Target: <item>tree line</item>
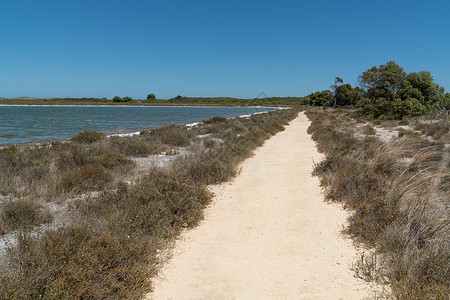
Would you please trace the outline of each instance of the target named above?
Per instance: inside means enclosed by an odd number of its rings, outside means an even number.
[[[336,77],[335,81],[330,90],[318,91],[307,96],[308,104],[314,106],[332,107],[341,106],[354,106],[360,108],[360,113],[367,118],[392,119],[400,119],[404,116],[420,116],[429,113],[435,112],[448,114],[450,107],[450,93],[445,93],[445,89],[434,82],[431,72],[425,71],[406,73],[403,68],[393,61],[390,61],[383,65],[373,67],[365,71],[358,77],[359,87],[353,87],[349,84],[344,82],[340,77]]]

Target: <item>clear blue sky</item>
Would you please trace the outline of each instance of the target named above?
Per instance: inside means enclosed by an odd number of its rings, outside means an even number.
[[[235,1],[67,0],[2,0],[0,4],[0,97],[112,97],[116,95],[143,98],[149,93],[154,93],[160,98],[169,98],[177,95],[192,96],[224,96],[253,98],[263,91],[270,96],[301,96],[330,87],[336,75],[353,85],[357,84],[357,76],[370,67],[393,60],[410,72],[424,70],[430,71],[438,83],[450,91],[450,1],[446,0],[316,1]]]

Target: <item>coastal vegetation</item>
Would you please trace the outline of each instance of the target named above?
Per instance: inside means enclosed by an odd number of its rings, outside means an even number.
[[[57,142],[31,147],[8,147],[0,150],[0,166],[1,234],[10,238],[7,255],[0,255],[0,299],[138,299],[151,288],[149,278],[154,275],[165,258],[157,255],[163,249],[167,249],[182,230],[196,225],[202,217],[202,210],[213,197],[206,185],[220,183],[237,174],[239,162],[252,155],[252,151],[272,135],[278,132],[298,114],[298,110],[286,109],[240,118],[228,119],[217,117],[192,127],[174,125],[144,132],[136,136],[108,137],[96,132],[82,132],[68,142]],[[139,160],[157,157],[172,157],[166,166],[138,166]]]
[[[145,100],[136,100],[126,97],[114,100],[92,98],[74,99],[1,99],[0,104],[73,104],[261,106],[286,106],[294,108],[243,118],[229,119],[218,117],[203,121],[199,126],[169,126],[142,132],[138,136],[109,137],[96,131],[83,131],[66,142],[56,142],[33,147],[11,146],[0,150],[0,235],[13,237],[0,276],[0,297],[5,299],[138,298],[151,288],[148,279],[155,274],[164,258],[156,255],[162,249],[168,249],[176,236],[184,229],[195,226],[202,217],[202,210],[212,198],[207,186],[224,182],[237,174],[239,162],[246,158],[269,137],[278,132],[304,108],[312,123],[308,131],[326,158],[315,165],[314,174],[319,177],[327,201],[343,203],[352,213],[345,231],[367,249],[353,266],[357,275],[387,288],[379,297],[402,299],[447,299],[450,292],[450,251],[448,241],[450,230],[448,202],[450,190],[450,94],[437,84],[428,71],[407,73],[393,61],[364,71],[359,77],[359,87],[354,87],[337,76],[329,89],[316,92],[304,97],[284,97],[241,99],[224,97],[204,98],[178,96],[167,100],[156,99],[155,94],[149,94]],[[157,156],[168,158],[165,166],[142,167],[141,160]]]
[[[317,109],[306,112],[312,123],[308,131],[316,142],[319,150],[325,154],[325,159],[315,165],[314,175],[319,176],[326,200],[343,203],[345,207],[352,212],[346,232],[371,249],[361,255],[354,268],[358,276],[387,287],[385,293],[378,295],[383,298],[406,299],[447,299],[450,292],[450,250],[448,242],[450,231],[448,199],[450,199],[450,122],[449,118],[433,119],[404,119],[400,121],[367,121],[355,117],[354,111],[338,109],[332,110],[322,110]]]

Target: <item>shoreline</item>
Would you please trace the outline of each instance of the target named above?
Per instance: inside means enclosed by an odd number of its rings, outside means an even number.
[[[0,145],[0,150],[11,146],[20,147],[38,147],[48,143],[57,142],[66,142],[71,140],[69,139],[58,139],[54,140],[33,141],[21,143],[15,143]],[[139,135],[141,131],[146,130],[152,130],[158,128],[164,127],[169,125],[163,125],[148,129],[141,129],[140,131],[120,133],[105,134],[107,138],[114,137],[114,136],[121,137],[134,136]],[[245,114],[234,117],[230,117],[226,119],[241,118],[247,118],[253,115],[264,114],[270,111],[264,111],[262,112],[257,112],[250,114]],[[202,123],[202,121],[194,121],[196,122],[179,124],[177,125],[189,127],[196,126]],[[276,108],[272,111],[287,109],[290,108],[282,107],[249,107],[252,108]],[[55,105],[0,105],[0,107],[5,106],[57,106]],[[111,107],[130,107],[128,106],[108,106]],[[73,107],[77,107],[79,105],[70,105]],[[216,108],[220,108],[224,106],[219,106]],[[223,107],[226,108],[234,108],[232,107]],[[242,107],[233,107],[236,108],[244,108]],[[58,105],[61,106],[67,106],[65,105]],[[103,105],[98,107],[104,107]],[[215,106],[209,106],[212,107],[217,107]],[[88,107],[90,105],[85,105]],[[155,107],[160,107],[159,105]],[[194,106],[193,108],[198,108]]]

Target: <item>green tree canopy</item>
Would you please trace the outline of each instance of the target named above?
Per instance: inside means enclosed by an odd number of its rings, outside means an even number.
[[[156,98],[155,94],[148,94],[147,96],[147,100],[155,100]]]
[[[356,105],[357,102],[360,98],[363,91],[359,88],[357,87],[353,88],[350,84],[343,84],[336,87],[334,93],[334,100],[335,106],[347,106]]]
[[[375,66],[362,73],[359,79],[361,86],[365,93],[363,99],[359,100],[357,104],[363,108],[363,112],[367,117],[374,118],[380,118],[397,119],[406,116],[417,116],[422,115],[428,112],[440,110],[448,110],[448,101],[444,89],[434,82],[430,72],[426,71],[414,72],[408,74],[398,65],[395,62],[391,61],[378,67]]]
[[[375,66],[362,73],[359,77],[359,81],[362,88],[365,91],[368,98],[374,101],[379,98],[382,97],[389,100],[393,100],[398,97],[398,92],[402,89],[404,80],[407,75],[403,68],[398,65],[395,62],[391,61],[386,63],[386,65]]]
[[[332,105],[333,97],[333,93],[329,90],[325,90],[323,91],[318,91],[309,95],[308,97],[309,99],[309,104],[312,106],[323,106],[328,107]]]

